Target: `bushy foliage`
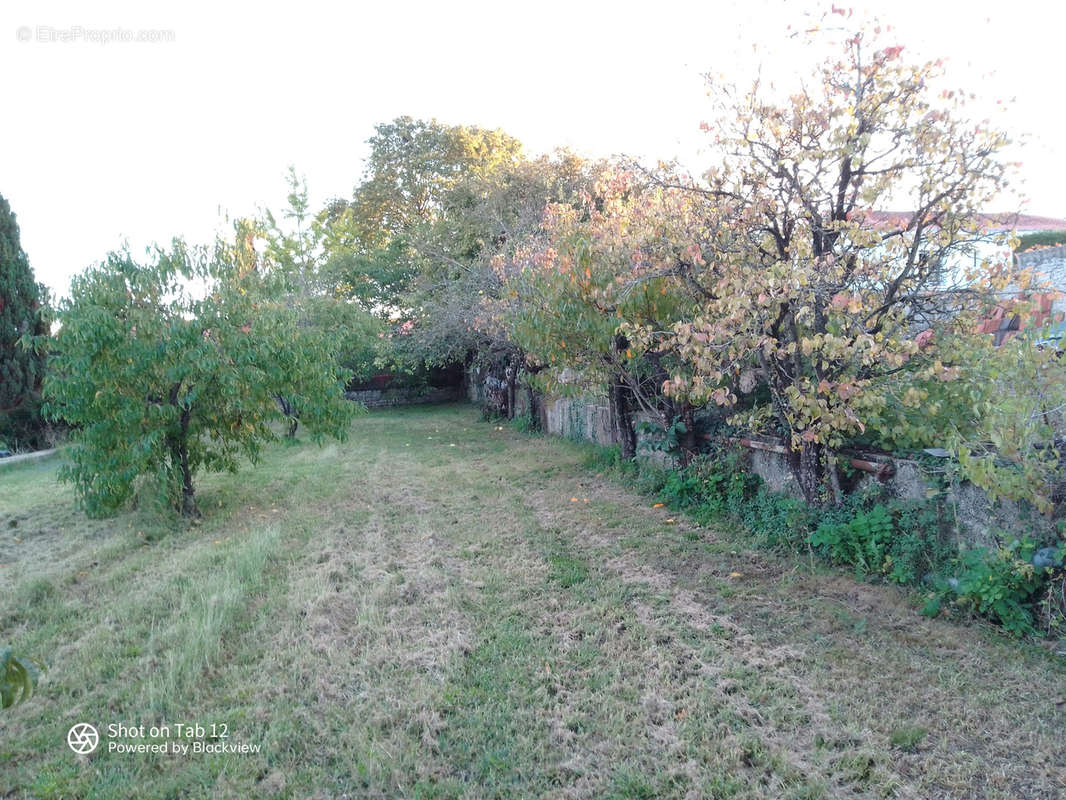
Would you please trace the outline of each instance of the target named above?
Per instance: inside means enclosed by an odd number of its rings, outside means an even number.
[[[821,522],[807,540],[813,549],[833,563],[852,566],[860,574],[880,574],[896,584],[918,585],[927,577],[942,571],[949,562],[952,549],[945,543],[934,504],[891,501],[853,509],[845,518],[831,518]]]
[[[263,278],[265,288],[277,299],[285,302],[298,311],[301,326],[315,329],[332,340],[339,365],[356,382],[368,379],[388,362],[391,342],[387,337],[389,326],[350,295],[348,277],[333,259],[330,250],[330,233],[321,218],[311,215],[306,182],[291,167],[287,177],[288,187],[287,202],[280,212],[263,211],[256,223],[242,222],[249,236],[262,252],[256,251],[256,269]]]
[[[465,194],[460,185],[498,174],[520,160],[521,143],[499,130],[487,130],[472,126],[450,126],[438,122],[401,117],[378,126],[368,143],[370,150],[363,178],[349,200],[335,199],[318,215],[328,272],[339,276],[346,295],[368,311],[391,321],[402,320],[410,309],[406,296],[417,277],[438,275],[442,266],[468,263],[470,254],[479,248],[477,232],[462,224],[439,226],[440,221],[462,219]]]
[[[950,602],[963,609],[991,618],[1016,635],[1036,634],[1034,611],[1038,596],[1044,588],[1047,575],[1046,568],[1033,566],[1032,560],[1036,547],[1032,541],[1014,541],[998,549],[981,547],[964,550],[959,554],[955,567],[955,576],[943,582],[942,589],[931,597],[923,611],[931,616],[939,612],[944,602]]]
[[[1014,252],[1023,252],[1027,250],[1045,247],[1051,247],[1066,244],[1066,231],[1045,231],[1021,234],[1018,238],[1019,242]]]
[[[169,251],[156,251],[148,263],[139,263],[127,252],[118,252],[73,280],[70,298],[61,304],[52,371],[45,385],[48,413],[73,426],[73,446],[60,476],[73,483],[87,512],[95,517],[112,513],[134,496],[140,486],[152,486],[148,496],[191,516],[197,514],[192,477],[201,469],[236,471],[241,455],[255,460],[263,444],[276,438],[272,422],[287,420],[275,399],[285,396],[313,435],[344,436],[354,409],[342,396],[344,376],[338,373],[335,344],[318,330],[301,326],[298,310],[276,300],[266,288],[242,236],[235,244],[220,241],[212,248],[190,248],[177,240]]]
[[[954,375],[950,381],[910,372],[907,386],[887,395],[885,404],[868,418],[869,431],[857,440],[889,451],[913,451],[929,448],[944,448],[956,458],[948,464],[955,480],[968,480],[981,487],[993,501],[1001,498],[1031,502],[1041,513],[1052,510],[1052,493],[1064,478],[1059,448],[1066,432],[1066,362],[1054,348],[1035,345],[1039,330],[1012,339],[997,347],[990,336],[970,333],[947,334],[936,344],[938,361]]]

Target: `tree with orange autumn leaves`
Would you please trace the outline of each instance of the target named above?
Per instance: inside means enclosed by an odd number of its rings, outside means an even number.
[[[698,180],[666,170],[604,173],[582,207],[549,205],[541,231],[508,263],[499,265],[512,296],[511,331],[536,362],[549,368],[553,388],[604,386],[623,415],[626,398],[661,416],[708,403],[732,408],[740,396],[760,393],[766,402],[750,403],[733,421],[786,435],[794,454],[794,474],[810,503],[839,502],[842,494],[834,453],[894,408],[918,408],[928,397],[928,384],[959,379],[961,370],[945,359],[939,344],[951,335],[972,332],[977,313],[1009,283],[1008,266],[982,257],[981,243],[995,236],[982,227],[979,215],[1007,184],[1007,166],[1000,160],[1006,138],[986,124],[965,121],[966,92],[937,89],[940,64],[907,65],[898,46],[878,46],[876,33],[859,32],[843,41],[843,57],[827,61],[803,88],[784,98],[758,82],[749,92],[711,86],[718,119],[705,127],[721,163]],[[911,210],[891,216],[876,211],[887,206]]]
[[[814,81],[782,101],[769,100],[761,84],[744,94],[712,87],[723,113],[710,132],[723,154],[723,165],[686,188],[721,202],[734,233],[726,247],[702,254],[708,266],[699,279],[706,297],[697,317],[675,326],[672,344],[703,378],[701,384],[679,376],[665,387],[669,395],[728,404],[735,400],[737,367],[754,366],[772,401],[746,420],[756,426],[769,417],[788,436],[796,458],[795,475],[808,502],[819,502],[827,485],[837,501],[841,493],[832,453],[850,437],[863,432],[865,421],[893,400],[916,405],[922,399],[907,387],[917,374],[950,381],[959,374],[937,358],[936,338],[922,332],[972,328],[972,317],[991,294],[1006,285],[1008,266],[973,257],[978,242],[988,238],[978,215],[1006,184],[1006,169],[999,156],[1007,140],[985,124],[966,122],[961,112],[966,96],[961,92],[934,92],[940,66],[904,64],[899,46],[879,47],[859,32],[844,42],[844,58],[825,63]],[[886,205],[912,209],[891,218],[873,213]],[[974,267],[964,270],[951,266],[965,260]],[[921,339],[934,343],[922,352]]]

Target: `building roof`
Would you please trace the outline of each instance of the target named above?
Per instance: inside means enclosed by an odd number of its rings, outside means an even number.
[[[1012,213],[982,213],[977,216],[989,231],[1066,231],[1066,219],[1061,219],[1043,216]],[[883,225],[904,224],[913,216],[913,212],[901,211],[872,211],[867,214],[875,223]]]

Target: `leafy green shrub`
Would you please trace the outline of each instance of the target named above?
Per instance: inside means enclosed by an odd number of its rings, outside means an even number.
[[[1019,238],[1019,243],[1016,252],[1022,252],[1037,247],[1045,247],[1066,244],[1066,233],[1059,231],[1045,231],[1022,234]]]
[[[938,507],[935,502],[918,502],[894,501],[891,505],[896,532],[889,553],[890,564],[889,577],[895,583],[915,585],[921,583],[924,577],[941,573],[956,555],[956,548],[953,542],[943,535]]]
[[[538,430],[537,421],[533,418],[531,414],[527,413],[515,416],[510,422],[511,427],[515,430],[521,433],[532,433]]]
[[[648,421],[643,421],[636,423],[635,428],[638,434],[642,434],[640,448],[644,449],[663,452],[675,456],[681,453],[682,445],[682,439],[689,430],[680,417],[676,417],[667,427]]]
[[[894,531],[893,521],[886,506],[877,505],[867,511],[861,511],[847,522],[827,522],[820,525],[808,540],[814,549],[833,563],[851,565],[864,574],[883,571]]]
[[[701,476],[695,471],[690,469],[669,471],[666,475],[663,485],[659,491],[659,495],[663,502],[673,509],[683,509],[688,508],[700,502],[705,492]]]
[[[158,250],[150,263],[140,264],[126,251],[110,254],[106,261],[73,279],[70,297],[60,305],[60,327],[44,388],[48,414],[75,427],[74,444],[59,477],[74,483],[80,502],[91,517],[111,515],[136,495],[155,499],[187,516],[199,516],[192,479],[200,471],[236,471],[241,456],[256,460],[264,444],[277,439],[272,423],[291,424],[297,417],[316,439],[326,435],[343,439],[357,406],[344,399],[334,344],[326,332],[302,326],[299,309],[276,298],[269,280],[249,265],[242,239],[235,244],[219,240],[213,248],[191,248],[176,239],[170,252]],[[199,281],[209,293],[202,298],[189,287]],[[280,410],[278,398],[285,398],[287,411]]]
[[[759,485],[753,497],[748,501],[743,518],[744,525],[757,536],[761,545],[773,548],[783,547],[795,551],[805,542],[809,532],[815,525],[815,511],[801,500],[776,494],[763,485]]]
[[[809,537],[808,542],[815,551],[833,563],[853,566],[861,574],[883,574],[888,580],[901,585],[920,584],[923,575],[940,573],[952,558],[951,549],[942,540],[935,504],[898,501],[868,505],[871,499],[858,496],[842,513],[838,512],[823,520]]]
[[[726,450],[703,457],[689,466],[684,472],[690,476],[684,486],[688,506],[693,506],[697,517],[707,520],[717,517],[731,517],[742,521],[749,501],[756,493],[761,483],[759,477],[746,469],[739,453],[734,450]],[[664,495],[665,502],[672,499]]]
[[[932,598],[923,611],[929,615],[936,615],[943,601],[949,599],[959,606],[997,621],[1007,630],[1016,635],[1035,634],[1033,607],[1035,600],[1044,586],[1046,571],[1033,565],[1031,561],[1036,548],[1033,542],[1026,540],[997,549],[977,548],[961,551],[957,562],[958,577],[944,585],[938,594]]]

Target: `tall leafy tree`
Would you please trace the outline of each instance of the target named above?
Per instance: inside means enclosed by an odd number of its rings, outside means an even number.
[[[255,227],[255,236],[263,246],[257,258],[257,267],[264,281],[270,284],[277,296],[284,299],[298,315],[301,326],[313,328],[332,339],[340,365],[356,380],[364,380],[370,377],[380,356],[379,335],[385,327],[381,321],[348,295],[343,274],[338,271],[336,262],[330,261],[325,245],[325,227],[310,211],[307,183],[289,168],[287,204],[278,215],[266,209]],[[290,419],[289,436],[295,435],[300,411],[287,397],[278,394],[278,402]]]
[[[36,282],[26,254],[21,247],[19,230],[16,219],[7,200],[0,195],[0,439],[10,436],[33,440],[41,423],[35,404],[45,372],[45,347],[26,347],[20,340],[24,337],[37,337],[36,342],[47,333],[47,291]]]
[[[693,410],[689,403],[662,396],[663,383],[682,363],[675,352],[664,345],[662,332],[681,319],[691,318],[699,306],[685,289],[682,268],[698,249],[692,243],[702,199],[677,190],[641,184],[631,172],[613,167],[601,167],[595,181],[572,204],[549,203],[539,230],[514,252],[511,262],[496,260],[503,284],[503,319],[511,337],[543,368],[537,381],[553,392],[595,392],[607,395],[614,435],[625,458],[634,457],[636,444],[632,413],[639,409],[652,416],[670,439],[680,433],[678,444],[683,463],[695,450]]]
[[[331,338],[300,324],[298,311],[274,296],[255,264],[255,252],[243,228],[234,243],[220,241],[212,248],[190,248],[177,240],[169,251],[157,251],[148,263],[137,263],[128,252],[115,253],[73,281],[70,298],[61,305],[55,364],[44,386],[49,412],[75,426],[69,463],[61,475],[73,482],[87,512],[97,516],[113,512],[141,489],[188,516],[198,515],[193,479],[198,470],[237,470],[242,455],[255,460],[263,444],[276,438],[272,422],[288,420],[274,400],[280,393],[300,408],[300,419],[314,436],[344,437],[355,406],[343,399],[343,383]],[[205,284],[205,297],[190,288]]]
[[[424,235],[424,229],[446,216],[452,203],[463,201],[454,188],[471,178],[486,178],[516,163],[521,155],[521,143],[501,131],[468,126],[450,126],[437,122],[402,117],[376,127],[364,176],[350,201],[334,200],[318,215],[325,231],[324,245],[333,269],[347,276],[348,294],[368,309],[386,318],[398,317],[403,309],[402,296],[421,267],[422,252],[414,243]]]
[[[501,276],[492,263],[499,257],[509,262],[516,247],[539,228],[548,202],[578,203],[580,194],[590,182],[591,165],[571,153],[561,152],[533,160],[523,160],[485,175],[473,175],[456,185],[446,197],[445,212],[431,225],[424,225],[410,241],[420,256],[420,268],[403,299],[412,325],[395,339],[398,356],[435,367],[451,363],[467,364],[483,371],[500,389],[494,411],[513,417],[516,392],[523,372],[531,368],[519,343],[493,320],[501,299]]]

